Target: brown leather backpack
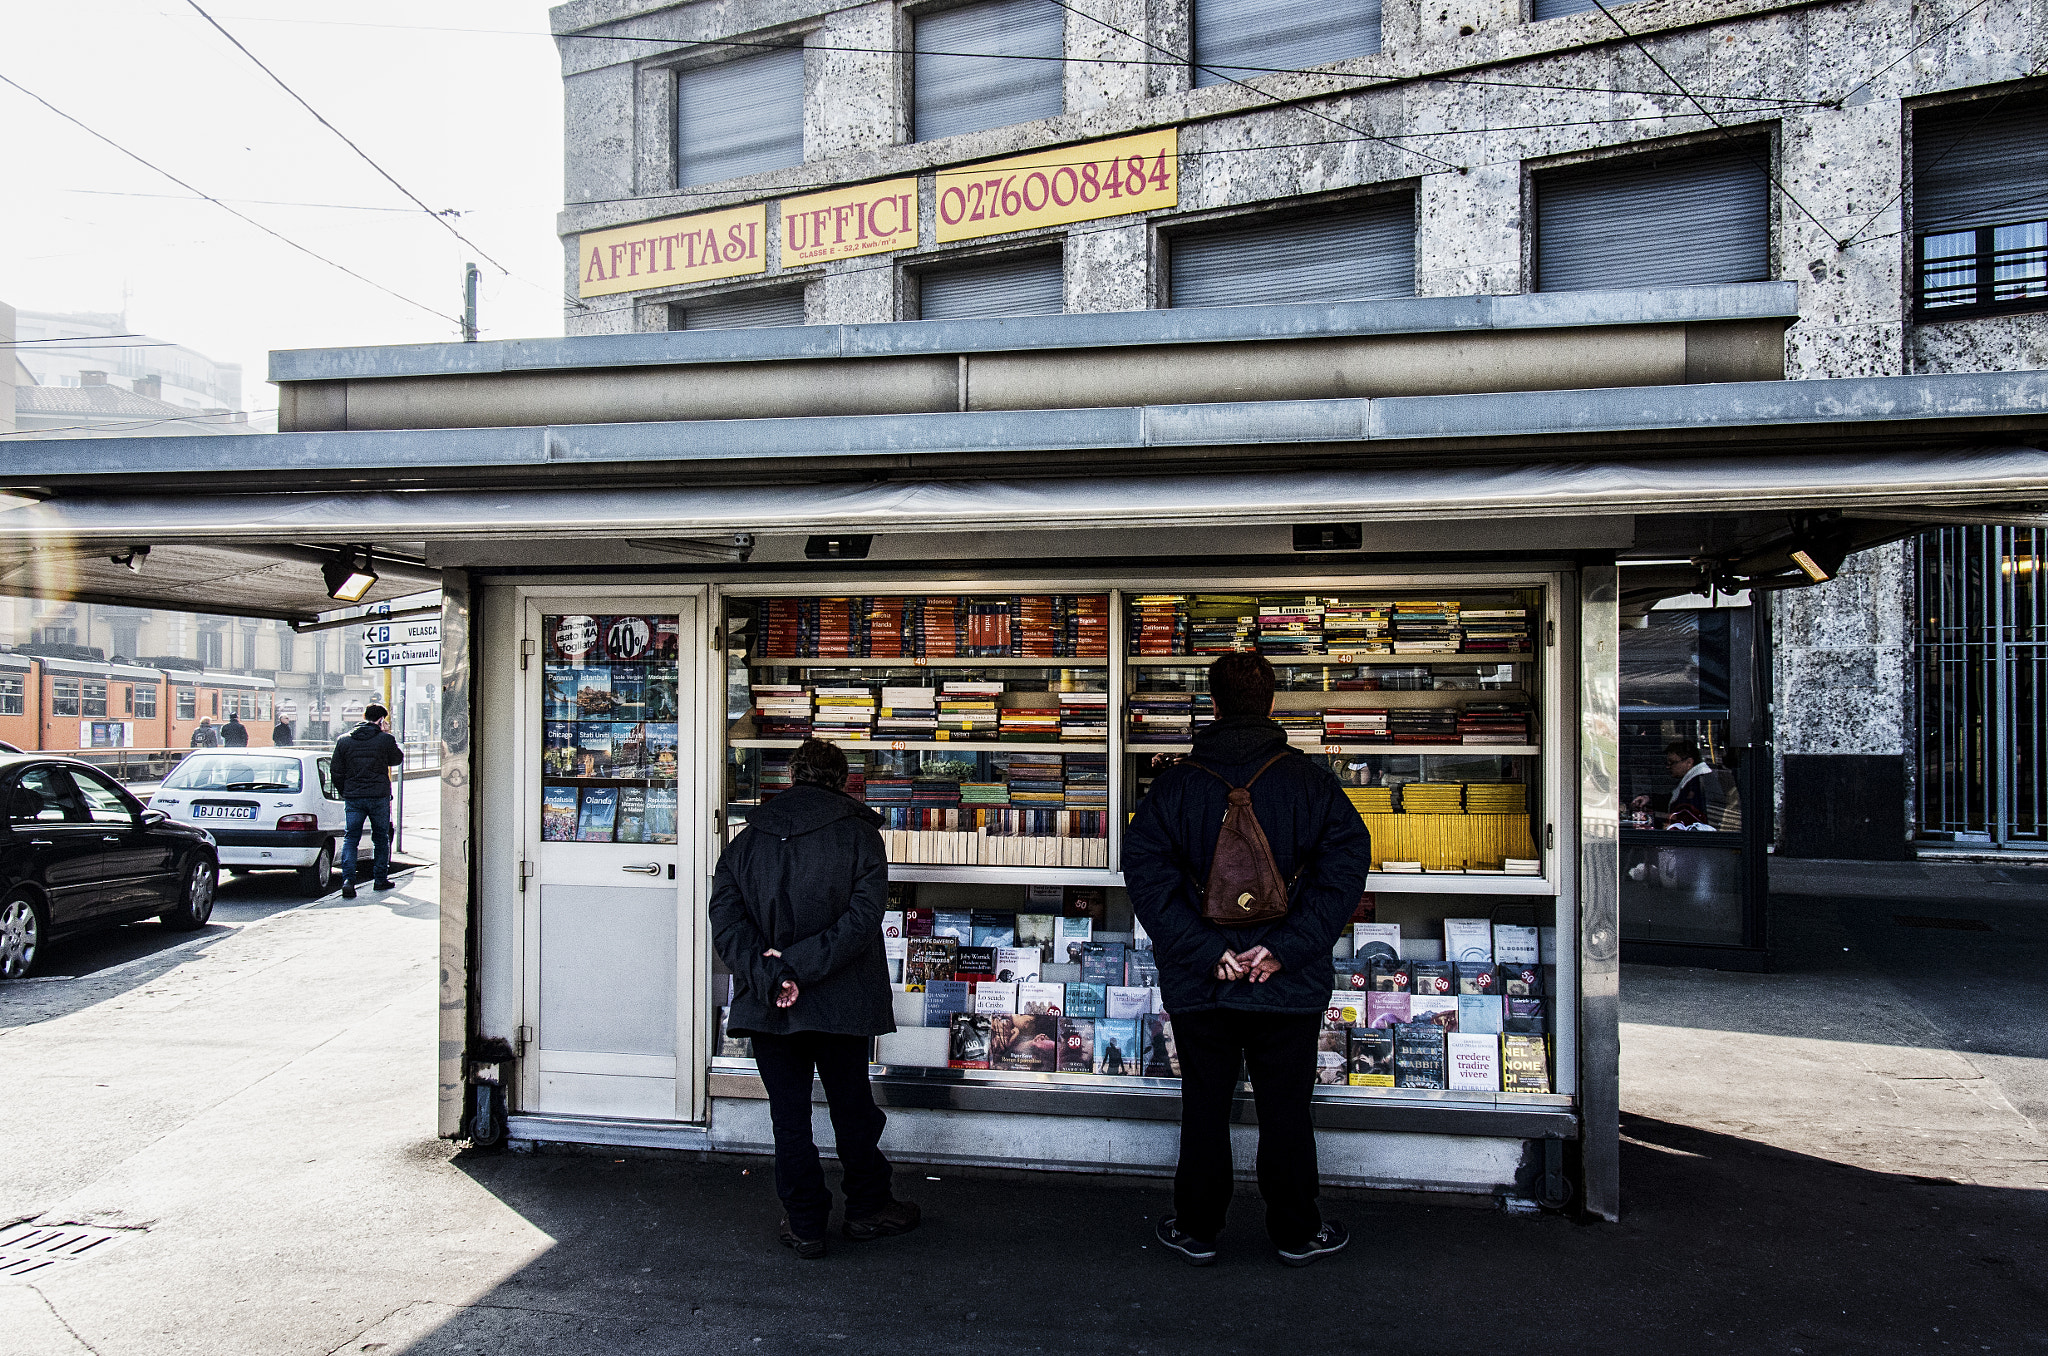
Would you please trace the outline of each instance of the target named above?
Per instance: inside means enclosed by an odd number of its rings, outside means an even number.
[[[1268,759],[1242,787],[1231,787],[1227,779],[1194,759],[1186,761],[1230,787],[1227,807],[1219,832],[1206,886],[1197,887],[1204,920],[1222,927],[1245,927],[1274,922],[1287,916],[1289,910],[1288,883],[1281,876],[1268,841],[1254,811],[1248,790],[1266,770],[1290,754],[1291,750]]]

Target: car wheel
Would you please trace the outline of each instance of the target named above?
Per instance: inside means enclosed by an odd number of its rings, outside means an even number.
[[[41,915],[34,901],[24,895],[16,895],[0,905],[0,980],[19,979],[31,973],[38,963],[44,930]]]
[[[299,876],[301,883],[308,891],[323,895],[331,886],[334,864],[333,846],[331,842],[323,845],[315,861],[309,865],[299,868]]]
[[[174,930],[195,930],[205,926],[213,910],[219,870],[214,862],[203,857],[195,860],[186,872],[182,900],[178,907],[159,915],[159,919],[165,926]]]

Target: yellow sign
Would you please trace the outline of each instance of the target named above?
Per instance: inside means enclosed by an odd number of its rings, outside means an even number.
[[[755,205],[582,234],[580,238],[580,297],[593,297],[765,272],[766,204]]]
[[[1177,204],[1177,129],[1169,129],[1044,152],[937,173],[937,240],[945,242],[1172,207]]]
[[[914,248],[918,243],[917,180],[907,178],[784,200],[781,205],[782,232],[781,263],[782,268],[891,250]]]

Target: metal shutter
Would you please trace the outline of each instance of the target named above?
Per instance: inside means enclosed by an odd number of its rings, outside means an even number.
[[[1194,34],[1197,65],[1193,82],[1198,87],[1227,83],[1229,79],[1248,80],[1276,69],[1303,69],[1381,51],[1381,4],[1378,0],[1194,0]]]
[[[1056,116],[1063,112],[1063,61],[1056,59],[1003,59],[1062,57],[1065,10],[1051,0],[989,0],[983,3],[917,17],[914,24],[913,140],[923,141]]]
[[[1540,175],[1537,180],[1537,289],[1547,291],[1668,287],[1753,281],[1767,278],[1769,185],[1763,168],[1769,149],[1760,143],[1685,154],[1643,155]]]
[[[919,278],[922,319],[929,320],[1061,314],[1064,310],[1062,261],[1058,255],[1048,255],[924,273]]]
[[[1403,195],[1368,207],[1177,237],[1170,241],[1170,305],[1180,307],[1369,299],[1414,296],[1415,229],[1413,199]]]
[[[674,306],[671,327],[686,330],[799,326],[805,323],[805,305],[803,292],[780,293],[711,299]]]
[[[1579,13],[1596,11],[1598,7],[1593,0],[1533,0],[1531,18],[1538,21]]]
[[[677,78],[677,149],[679,185],[687,187],[803,164],[804,51],[797,46],[683,71]]]
[[[2048,220],[2048,100],[2006,100],[1994,108],[1980,102],[1923,113],[1915,118],[1914,173],[1914,227],[1920,234]]]

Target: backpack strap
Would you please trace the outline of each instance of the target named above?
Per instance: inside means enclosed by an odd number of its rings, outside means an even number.
[[[1191,757],[1186,760],[1188,764],[1207,773],[1233,790],[1242,789],[1248,790],[1252,784],[1256,782],[1263,773],[1284,758],[1296,752],[1292,749],[1287,749],[1269,759],[1257,769],[1241,788],[1231,786],[1230,782],[1220,774]]]

